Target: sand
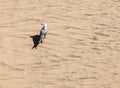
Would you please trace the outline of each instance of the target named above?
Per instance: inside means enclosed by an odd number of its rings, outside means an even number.
[[[120,0],[0,0],[0,61],[0,88],[120,88]],[[32,49],[33,42],[30,36],[38,35],[41,28],[41,23],[46,23],[48,26],[48,33],[46,38],[43,43],[38,45],[37,49]]]

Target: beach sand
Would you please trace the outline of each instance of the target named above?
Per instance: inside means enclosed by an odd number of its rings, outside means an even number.
[[[120,0],[0,0],[0,61],[0,88],[120,88]],[[32,49],[33,43],[31,36],[38,35],[42,26],[41,27],[41,23],[46,23],[48,26],[48,33],[46,38],[43,43],[38,45],[37,49]]]

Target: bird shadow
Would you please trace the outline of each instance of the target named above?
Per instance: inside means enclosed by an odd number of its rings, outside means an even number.
[[[39,44],[40,36],[41,35],[34,35],[29,37],[32,38],[34,44],[32,48],[32,49],[35,48],[36,49]]]

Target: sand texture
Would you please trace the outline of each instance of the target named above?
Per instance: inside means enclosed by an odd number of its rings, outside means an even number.
[[[0,88],[120,88],[120,0],[0,0]],[[48,33],[46,38],[43,43],[38,45],[37,49],[32,49],[33,44],[33,40],[30,36],[38,35],[41,28],[41,23],[46,23],[48,26]]]

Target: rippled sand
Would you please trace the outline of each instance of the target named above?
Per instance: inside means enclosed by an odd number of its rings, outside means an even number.
[[[1,40],[0,47],[0,88],[120,88],[120,0],[0,0],[0,42]],[[39,34],[40,29],[43,22],[48,23],[48,34],[42,45],[41,43],[36,49],[32,49],[33,43],[32,39],[29,37]]]

